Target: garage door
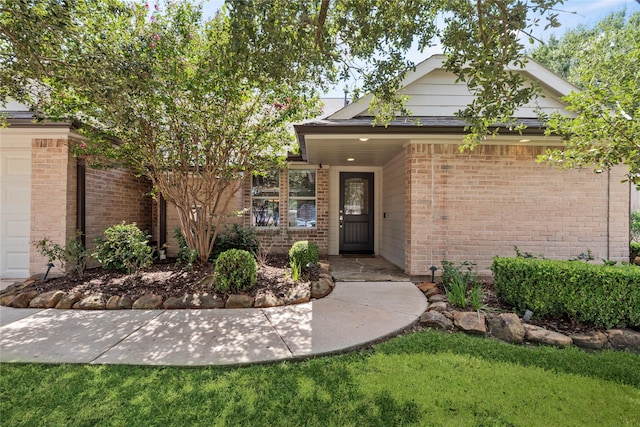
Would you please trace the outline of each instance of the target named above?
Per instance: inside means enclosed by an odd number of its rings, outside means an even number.
[[[30,194],[31,168],[30,149],[22,148],[8,148],[3,140],[0,147],[0,278],[24,278],[29,276],[30,222]]]

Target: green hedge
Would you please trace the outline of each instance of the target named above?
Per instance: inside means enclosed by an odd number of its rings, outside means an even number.
[[[512,305],[521,312],[529,308],[538,316],[550,315],[557,317],[565,316],[584,323],[608,328],[629,326],[640,327],[640,268],[630,265],[612,266],[596,265],[573,261],[558,261],[496,257],[491,267],[494,275],[497,296],[506,303]]]

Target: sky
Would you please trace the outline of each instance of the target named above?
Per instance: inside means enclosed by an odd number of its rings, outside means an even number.
[[[626,9],[628,14],[640,11],[640,2],[637,0],[565,0],[563,4],[555,6],[562,27],[545,30],[539,27],[533,34],[541,40],[545,41],[549,39],[552,34],[559,38],[566,31],[574,28],[581,24],[587,27],[592,27],[606,16],[613,12],[621,11]],[[442,53],[441,48],[437,46],[426,51],[422,52],[413,51],[409,53],[409,58],[416,63],[418,63],[432,55],[438,53]],[[203,1],[203,9],[205,16],[213,16],[218,9],[222,6],[225,0],[212,0],[208,1]],[[344,97],[344,84],[338,86],[326,94],[327,97]]]

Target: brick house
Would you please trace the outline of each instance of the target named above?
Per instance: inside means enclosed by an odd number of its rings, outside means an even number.
[[[81,161],[73,157],[69,150],[70,143],[83,141],[71,123],[55,123],[33,124],[31,113],[19,104],[11,104],[5,107],[9,114],[9,126],[0,130],[0,278],[22,278],[45,271],[47,260],[37,253],[31,242],[47,237],[58,243],[64,243],[74,236],[76,229],[84,233],[87,247],[92,248],[96,237],[100,236],[107,227],[124,221],[135,222],[144,230],[152,231],[152,200],[150,194],[151,186],[147,180],[133,176],[129,171],[120,169],[102,170],[86,168]]]
[[[476,261],[480,271],[485,273],[495,255],[512,256],[516,245],[520,250],[563,260],[590,250],[595,258],[628,261],[631,185],[621,182],[625,172],[623,165],[596,175],[590,168],[561,171],[535,161],[549,147],[561,145],[560,138],[545,138],[535,111],[565,110],[559,98],[577,88],[532,60],[521,73],[542,86],[542,97],[518,110],[517,116],[530,126],[522,135],[505,129],[471,153],[460,153],[457,148],[464,134],[464,123],[454,117],[455,112],[469,103],[472,98],[465,85],[455,82],[455,76],[442,70],[443,55],[435,55],[418,65],[405,79],[401,92],[409,96],[408,106],[419,123],[399,117],[387,127],[372,127],[367,96],[325,117],[295,126],[301,155],[290,159],[288,168],[259,177],[246,177],[242,191],[236,194],[228,209],[245,213],[228,221],[256,228],[264,244],[273,252],[285,253],[296,240],[311,240],[317,242],[323,255],[360,253],[380,255],[415,276],[430,274],[429,268],[444,261]],[[30,166],[30,201],[28,229],[33,241],[51,229],[47,236],[64,240],[84,219],[88,242],[105,228],[122,220],[138,222],[143,229],[148,226],[157,242],[169,244],[168,255],[174,257],[178,249],[172,233],[178,223],[175,209],[161,200],[152,206],[147,182],[135,179],[125,171],[86,171],[84,188],[77,184],[80,167],[69,155],[65,142],[78,137],[69,125],[57,126],[53,135],[24,125],[0,130],[3,158],[3,199],[6,186],[5,182],[7,148],[19,143],[17,139],[7,140],[8,134],[24,132],[22,146],[23,173]],[[37,272],[43,262],[29,247],[30,273]],[[85,216],[78,213],[78,194],[84,194]],[[6,238],[5,211],[2,206],[3,257]],[[2,259],[3,278],[7,261]]]

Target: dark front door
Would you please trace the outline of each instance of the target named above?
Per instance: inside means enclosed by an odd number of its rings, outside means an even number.
[[[374,173],[340,172],[340,203],[339,207],[340,247],[340,253],[351,254],[355,253],[370,254],[374,253]]]

